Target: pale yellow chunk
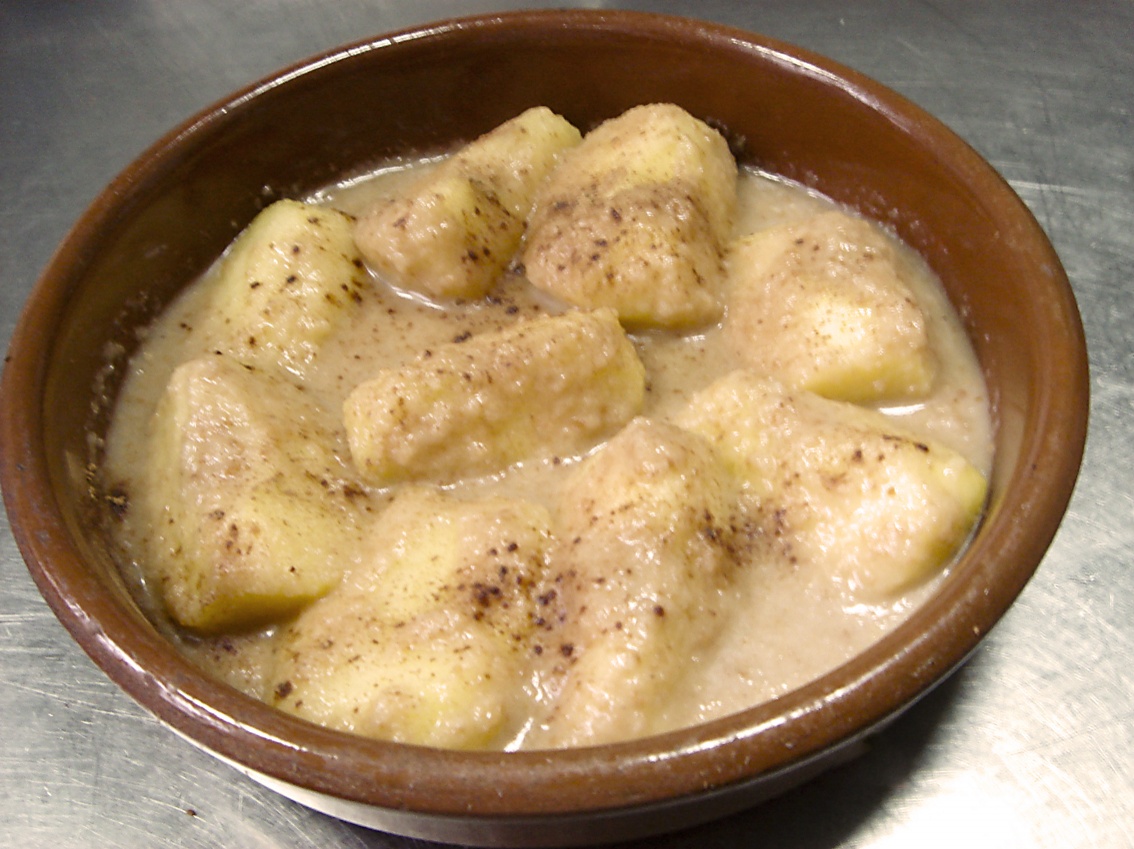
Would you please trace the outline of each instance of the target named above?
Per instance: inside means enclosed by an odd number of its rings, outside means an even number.
[[[556,605],[544,614],[549,623],[565,622],[561,628],[548,627],[544,655],[552,665],[545,684],[551,707],[526,740],[527,747],[586,745],[633,738],[665,730],[662,712],[667,699],[731,615],[731,594],[727,590],[732,562],[730,550],[736,492],[736,482],[703,438],[673,426],[639,417],[583,464],[568,481],[557,510],[551,576]]]
[[[673,104],[655,104],[632,109],[588,132],[581,145],[569,152],[538,193],[523,255],[527,276],[535,286],[582,308],[612,307],[626,324],[680,328],[716,321],[722,310],[723,251],[732,226],[737,200],[737,166],[724,139],[718,132]]]
[[[327,591],[338,581],[355,541],[356,504],[365,498],[348,480],[349,470],[335,452],[336,437],[322,421],[318,410],[298,387],[271,372],[253,372],[227,358],[212,356],[190,361],[176,369],[153,417],[145,472],[147,479],[136,504],[151,528],[146,577],[158,591],[173,618],[183,626],[206,631],[240,628],[280,618]]]
[[[365,563],[345,577],[340,587],[304,611],[284,632],[270,684],[272,702],[284,710],[326,726],[381,739],[448,748],[500,747],[516,731],[527,708],[523,688],[533,614],[532,590],[542,578],[545,552],[550,542],[548,511],[536,505],[502,498],[463,502],[424,487],[409,487],[398,496],[376,524]]]
[[[205,330],[218,348],[246,363],[264,368],[277,366],[302,377],[327,337],[354,313],[370,281],[354,244],[352,219],[336,210],[283,199],[263,210],[236,240],[221,263],[217,277],[208,284],[213,290],[206,313],[211,316]]]
[[[982,510],[987,484],[982,474],[961,455],[938,443],[909,435],[883,414],[802,391],[788,391],[774,381],[738,371],[697,394],[676,422],[705,436],[746,482],[747,490],[771,537],[779,541],[787,558],[802,565],[831,564],[834,578],[867,600],[885,599],[913,586],[941,568],[961,546]]]
[[[570,455],[591,446],[595,440],[625,423],[640,409],[644,396],[644,367],[613,312],[577,312],[520,322],[508,328],[437,348],[410,364],[383,372],[355,388],[344,403],[343,414],[354,462],[368,480],[380,484],[431,476],[446,480],[498,470],[526,458]]]
[[[369,265],[393,285],[438,299],[475,298],[486,294],[519,247],[536,188],[548,174],[563,151],[579,143],[581,134],[567,121],[544,107],[536,107],[505,123],[461,149],[403,192],[382,202],[358,220],[356,242]]]
[[[936,369],[924,315],[904,277],[892,242],[873,224],[840,211],[830,211],[801,222],[765,230],[738,240],[729,253],[729,292],[725,334],[731,346],[746,367],[774,377],[791,387],[806,389],[829,398],[860,402],[918,398],[930,392]]]

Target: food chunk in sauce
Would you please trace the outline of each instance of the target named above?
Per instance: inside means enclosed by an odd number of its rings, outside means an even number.
[[[638,737],[658,730],[656,705],[670,697],[699,653],[707,651],[733,613],[729,574],[736,567],[734,555],[736,484],[731,473],[703,438],[669,424],[639,417],[572,473],[559,500],[554,527],[557,542],[551,557],[551,593],[564,625],[552,632],[553,642],[545,650],[552,667],[544,682],[549,709],[527,740],[533,746],[587,745]]]
[[[736,207],[737,166],[722,135],[675,105],[662,104],[636,107],[588,132],[579,146],[569,151],[538,193],[523,253],[524,268],[532,284],[580,308],[612,307],[627,325],[675,328],[702,325],[716,320],[722,312],[723,251],[730,235]]]
[[[307,370],[323,342],[354,314],[369,282],[353,239],[353,220],[335,209],[283,199],[263,210],[231,246],[216,277],[210,280],[211,295],[205,331],[213,338],[215,346],[244,363],[265,368],[281,368],[300,376]]]
[[[767,533],[778,539],[792,563],[829,564],[835,578],[874,601],[910,588],[936,570],[958,549],[984,506],[985,476],[961,455],[936,441],[909,433],[881,413],[801,391],[789,392],[772,380],[739,371],[720,379],[694,397],[678,422],[708,439],[743,479],[754,511],[762,517]]]
[[[826,397],[862,403],[923,398],[932,386],[936,366],[923,313],[906,283],[892,244],[873,226],[842,211],[831,210],[798,222],[762,230],[737,240],[730,250],[728,314],[722,327],[739,363],[774,377],[792,387],[810,390]]]
[[[471,143],[427,173],[422,179],[372,208],[357,222],[357,243],[367,262],[395,286],[439,299],[481,297],[491,288],[519,247],[535,190],[555,165],[561,153],[579,143],[580,131],[544,106],[528,110]]]
[[[412,363],[386,370],[352,390],[344,405],[344,419],[355,464],[366,479],[378,484],[433,476],[448,481],[470,474],[492,472],[527,458],[576,453],[622,426],[640,410],[645,392],[645,371],[632,345],[611,309],[591,312],[575,311],[518,322],[507,328],[429,350]]]
[[[277,373],[252,371],[228,357],[206,356],[183,364],[174,371],[153,417],[144,466],[146,480],[132,503],[149,528],[143,570],[178,624],[202,631],[245,628],[288,616],[335,585],[350,558],[358,521],[354,498],[353,474],[336,451],[336,437],[302,389]]]
[[[527,668],[529,636],[534,627],[534,589],[543,577],[545,552],[551,540],[547,510],[529,502],[502,498],[459,500],[430,487],[409,487],[401,492],[368,533],[360,564],[348,573],[338,588],[310,606],[283,630],[270,683],[269,701],[286,711],[333,728],[397,741],[452,748],[486,748],[514,734],[525,713],[523,684]]]

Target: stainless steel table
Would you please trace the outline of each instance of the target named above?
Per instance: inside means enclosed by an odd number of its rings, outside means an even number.
[[[1134,357],[1131,353],[1134,291],[1134,1],[1041,0],[941,3],[676,0],[672,2],[549,4],[619,6],[693,15],[758,31],[822,52],[888,84],[940,117],[991,161],[1029,204],[1055,243],[1076,289],[1091,348],[1093,414],[1086,461],[1070,511],[1046,560],[1015,606],[967,666],[873,743],[861,758],[778,800],[729,819],[653,843],[667,846],[884,847],[1134,847],[1134,500]],[[129,0],[4,0],[0,5],[0,324],[5,348],[24,299],[55,245],[98,190],[158,135],[205,105],[276,68],[345,41],[439,17],[505,8],[507,4],[429,0]],[[0,521],[0,844],[15,847],[161,846],[390,847],[421,845],[331,820],[278,797],[174,736],[117,690],[71,641],[36,593],[4,519]]]

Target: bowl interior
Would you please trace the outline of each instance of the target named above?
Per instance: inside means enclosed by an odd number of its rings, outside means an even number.
[[[1077,473],[1085,433],[1087,389],[1084,337],[1064,271],[1038,225],[1007,185],[964,143],[920,109],[866,78],[812,54],[750,34],[686,20],[630,13],[576,11],[514,14],[455,21],[354,45],[284,72],[202,113],[161,140],[116,180],[80,220],[43,275],[16,330],[4,379],[3,484],[14,533],[44,596],[86,651],[136,699],[199,744],[274,779],[357,802],[440,815],[531,816],[645,804],[729,786],[790,767],[893,716],[964,659],[1028,580],[1059,523]],[[829,676],[767,705],[705,726],[633,743],[560,753],[460,754],[358,740],[287,717],[206,678],[180,657],[146,621],[123,584],[93,516],[90,471],[124,360],[137,345],[137,329],[208,265],[261,207],[278,197],[299,195],[396,155],[435,149],[474,137],[532,105],[547,105],[584,129],[639,103],[668,100],[723,128],[741,159],[809,185],[896,229],[939,273],[975,344],[995,404],[996,454],[988,513],[968,552],[937,594],[892,636]]]

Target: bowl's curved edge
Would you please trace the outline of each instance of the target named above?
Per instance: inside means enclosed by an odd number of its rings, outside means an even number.
[[[867,739],[885,728],[896,716],[804,760],[761,775],[699,793],[628,806],[551,814],[493,815],[424,813],[413,809],[383,807],[328,795],[257,772],[242,764],[204,748],[190,737],[184,739],[261,785],[297,803],[330,816],[368,828],[412,838],[452,844],[503,849],[527,849],[601,845],[642,839],[693,827],[737,813],[786,793],[829,770],[859,758],[868,748]]]

